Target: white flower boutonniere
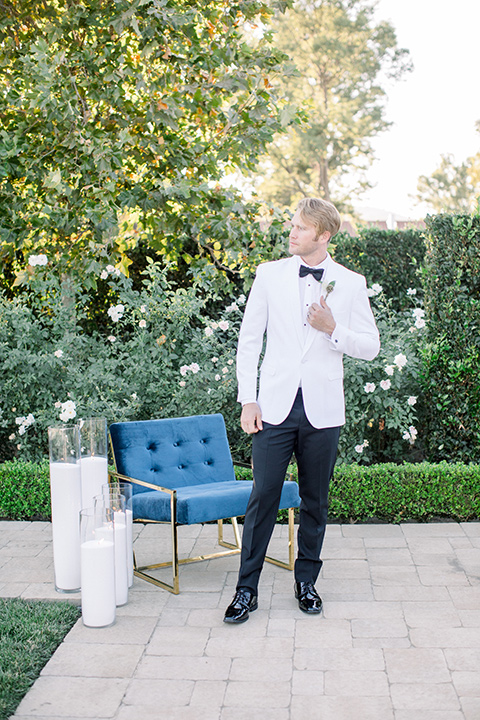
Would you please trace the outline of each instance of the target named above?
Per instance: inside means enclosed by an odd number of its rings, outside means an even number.
[[[335,280],[331,280],[326,287],[326,296],[325,294],[326,300],[331,292],[332,293],[335,287],[336,282]]]

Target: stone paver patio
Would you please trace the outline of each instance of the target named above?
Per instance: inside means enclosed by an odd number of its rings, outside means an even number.
[[[116,624],[107,629],[88,629],[79,620],[62,643],[12,717],[18,720],[88,719],[143,720],[166,718],[173,720],[397,720],[480,720],[480,522],[386,525],[329,525],[324,547],[324,567],[316,586],[325,601],[322,616],[306,616],[299,611],[292,590],[292,573],[268,564],[262,574],[258,609],[243,626],[224,625],[223,612],[233,596],[239,556],[181,566],[181,595],[175,596],[136,578],[126,606],[118,609]],[[66,599],[54,591],[50,524],[46,523],[0,522],[0,596],[42,599]],[[180,528],[180,552],[211,553],[216,539],[215,525]],[[140,562],[154,561],[153,551],[162,545],[168,548],[168,528],[136,525],[136,551]],[[269,552],[280,557],[286,554],[286,526],[277,526]],[[67,596],[78,604],[80,596]]]

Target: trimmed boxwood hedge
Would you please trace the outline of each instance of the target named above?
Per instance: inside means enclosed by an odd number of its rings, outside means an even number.
[[[436,519],[445,519],[457,521],[479,520],[480,516],[480,465],[442,462],[437,464],[426,463],[407,463],[400,465],[389,463],[369,466],[353,465],[337,465],[330,488],[330,519],[343,522],[362,522],[375,520],[383,522],[419,521],[424,522]],[[0,464],[0,517],[13,520],[50,520],[50,495],[48,461],[36,463],[15,460]],[[235,468],[238,479],[251,479],[251,470],[247,468]],[[291,466],[292,474],[296,480],[296,466]],[[285,510],[280,516],[280,521],[286,514]]]
[[[399,465],[390,463],[367,466],[341,464],[336,466],[330,489],[329,517],[330,521],[357,522],[378,521],[392,523],[407,521],[425,522],[437,519],[460,521],[476,520],[480,519],[480,465],[442,462],[438,464],[426,463],[406,463]],[[237,477],[251,477],[251,470],[237,470]],[[292,474],[296,481],[296,467],[291,466]]]

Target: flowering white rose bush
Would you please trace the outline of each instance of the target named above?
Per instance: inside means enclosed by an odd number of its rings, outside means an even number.
[[[372,306],[380,332],[381,346],[379,356],[370,362],[344,357],[345,374],[344,379],[346,406],[346,423],[340,435],[339,460],[346,462],[369,462],[400,461],[412,458],[412,453],[418,451],[418,434],[415,429],[417,421],[418,376],[420,365],[418,350],[419,330],[413,335],[409,330],[413,310],[407,309],[402,312],[394,312],[387,298],[380,292],[374,295]],[[418,307],[415,317],[421,317],[423,311]]]

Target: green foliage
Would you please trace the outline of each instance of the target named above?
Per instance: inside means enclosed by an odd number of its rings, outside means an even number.
[[[144,238],[170,262],[182,258],[187,265],[198,261],[200,272],[206,262],[228,269],[240,259],[248,246],[244,232],[245,216],[254,217],[260,208],[254,202],[246,211],[235,190],[225,191],[218,180],[241,167],[250,171],[274,134],[283,129],[285,101],[275,90],[274,77],[290,72],[283,64],[284,56],[272,45],[270,32],[257,42],[249,36],[248,28],[260,20],[266,23],[276,7],[258,0],[232,4],[223,0],[210,0],[201,6],[180,0],[118,0],[114,3],[95,0],[85,3],[33,3],[29,0],[4,0],[0,21],[0,255],[21,284],[27,281],[32,270],[18,265],[18,252],[46,254],[57,266],[80,275],[93,287],[105,259],[126,270],[129,261],[125,251]]]
[[[49,470],[49,463],[45,460],[39,463],[16,460],[0,463],[0,517],[16,520],[49,520],[51,516]]]
[[[385,522],[426,521],[441,519],[460,521],[478,520],[480,516],[480,465],[442,462],[438,464],[424,462],[397,464],[389,463],[366,466],[354,464],[337,464],[330,487],[329,502],[329,519],[344,522],[367,522],[373,520]],[[241,479],[252,479],[252,470],[236,468],[236,476]],[[294,480],[298,480],[296,467],[292,464],[289,468]]]
[[[475,211],[478,203],[480,192],[480,155],[478,154],[455,166],[453,155],[442,155],[439,167],[429,176],[422,175],[418,178],[416,199],[418,203],[422,203],[435,213],[445,212],[454,213],[467,213]]]
[[[385,91],[382,86],[384,78],[398,78],[411,68],[407,50],[398,48],[394,29],[389,22],[377,22],[374,15],[375,3],[370,0],[305,0],[297,3],[274,23],[277,45],[295,63],[300,77],[285,76],[282,80],[284,91],[291,104],[301,106],[308,118],[300,127],[290,126],[286,135],[280,135],[269,149],[259,174],[267,179],[258,187],[260,196],[289,207],[303,196],[321,196],[328,200],[332,197],[337,205],[350,205],[352,199],[368,187],[364,172],[369,166],[373,157],[371,139],[390,126],[385,119]]]
[[[395,310],[403,310],[410,305],[410,299],[406,291],[410,288],[420,300],[423,295],[421,281],[421,274],[424,263],[426,247],[423,232],[415,229],[395,230],[385,230],[372,228],[361,228],[357,236],[352,236],[347,233],[338,233],[332,241],[334,259],[349,268],[364,275],[369,286],[376,282],[381,285],[385,294],[391,301]]]
[[[465,215],[441,215],[427,218],[427,251],[425,277],[425,303],[427,332],[422,350],[423,371],[421,380],[425,399],[425,438],[429,459],[434,461],[445,459],[452,461],[477,461],[480,457],[480,385],[479,378],[480,356],[480,217]]]
[[[33,684],[44,666],[80,615],[79,609],[66,602],[52,603],[16,599],[0,599],[0,636],[2,640],[0,646],[0,720],[6,720],[12,716],[21,700]]]

